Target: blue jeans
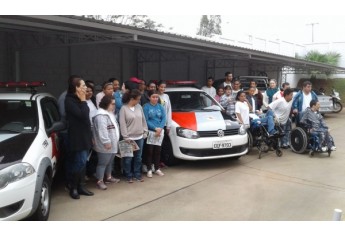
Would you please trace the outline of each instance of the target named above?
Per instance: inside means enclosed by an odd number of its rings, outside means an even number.
[[[137,179],[141,179],[141,174],[142,156],[142,152],[144,140],[142,137],[142,139],[136,140],[134,140],[139,147],[140,149],[136,151],[133,153],[133,157],[123,157],[124,171],[125,177],[126,175],[127,180],[132,179],[133,177]],[[132,161],[133,163],[133,172],[132,169]]]
[[[272,110],[268,110],[265,116],[265,117],[259,119],[255,119],[251,122],[255,122],[260,121],[262,125],[267,125],[267,130],[269,134],[271,134],[275,131],[274,127],[275,127],[273,116],[273,114]]]
[[[281,124],[280,126],[282,129],[282,131],[286,134],[281,138],[281,142],[282,146],[288,146],[289,144],[291,128],[291,119],[289,118],[285,124]]]
[[[82,168],[86,168],[86,164],[88,155],[89,154],[89,150],[84,150],[80,151],[76,151],[72,152],[72,163],[71,170],[73,173],[80,172],[84,169]]]

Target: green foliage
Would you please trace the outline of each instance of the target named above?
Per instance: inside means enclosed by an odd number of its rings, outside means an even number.
[[[324,54],[321,53],[315,50],[311,50],[313,51],[308,52],[306,56],[303,58],[306,60],[323,63],[328,64],[335,66],[338,66],[341,56],[339,53],[333,52],[328,52]]]
[[[207,37],[211,37],[216,34],[216,35],[220,35],[222,34],[221,25],[221,16],[219,15],[211,15],[208,17],[207,15],[203,15],[201,18],[200,22],[200,26],[197,32],[197,35],[205,36]]]
[[[341,56],[342,55],[336,52],[328,52],[324,54],[321,53],[315,50],[311,50],[313,51],[308,52],[306,56],[304,58],[305,60],[323,63],[328,64],[334,66],[338,66]],[[316,71],[311,71],[309,72],[312,76],[316,76],[316,74],[320,74],[322,72]],[[326,71],[324,72],[328,77],[331,73],[331,71]]]

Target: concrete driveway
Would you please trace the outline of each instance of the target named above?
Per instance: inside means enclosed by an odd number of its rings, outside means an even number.
[[[334,209],[338,208],[345,211],[345,159],[344,155],[345,127],[345,113],[326,115],[326,121],[332,129],[331,133],[335,139],[337,150],[329,157],[325,154],[315,154],[313,159],[306,154],[295,154],[289,149],[284,151],[283,157],[276,157],[275,152],[270,152],[263,155],[262,159],[257,158],[258,154],[256,150],[236,161],[227,159],[196,162],[182,162],[180,165],[163,169],[165,176],[161,177],[155,175],[151,179],[145,177],[145,182],[129,184],[123,181],[117,184],[110,185],[106,191],[97,190],[94,180],[89,181],[88,186],[96,195],[92,197],[81,196],[80,200],[71,199],[61,183],[57,182],[53,187],[53,196],[49,221],[67,220],[116,221],[184,221],[190,220],[203,221],[221,221],[225,220],[244,221],[327,221],[332,219]]]

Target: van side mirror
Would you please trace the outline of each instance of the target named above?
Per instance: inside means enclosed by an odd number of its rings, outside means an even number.
[[[50,133],[61,131],[65,129],[66,129],[66,127],[65,123],[61,121],[56,121],[58,122],[54,122],[50,128],[46,130],[48,136],[52,134]]]

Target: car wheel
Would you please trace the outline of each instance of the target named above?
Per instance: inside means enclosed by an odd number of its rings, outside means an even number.
[[[291,131],[290,138],[291,149],[295,152],[298,153],[304,153],[307,147],[308,143],[308,138],[306,133],[302,128],[298,127]]]
[[[175,156],[173,154],[172,146],[169,138],[168,138],[163,142],[162,146],[161,155],[162,160],[165,164],[169,166],[176,165],[179,163],[179,159],[175,158]]]
[[[51,196],[51,183],[47,175],[45,175],[41,188],[39,203],[37,208],[33,215],[30,218],[30,220],[44,221],[48,220],[50,210]]]

